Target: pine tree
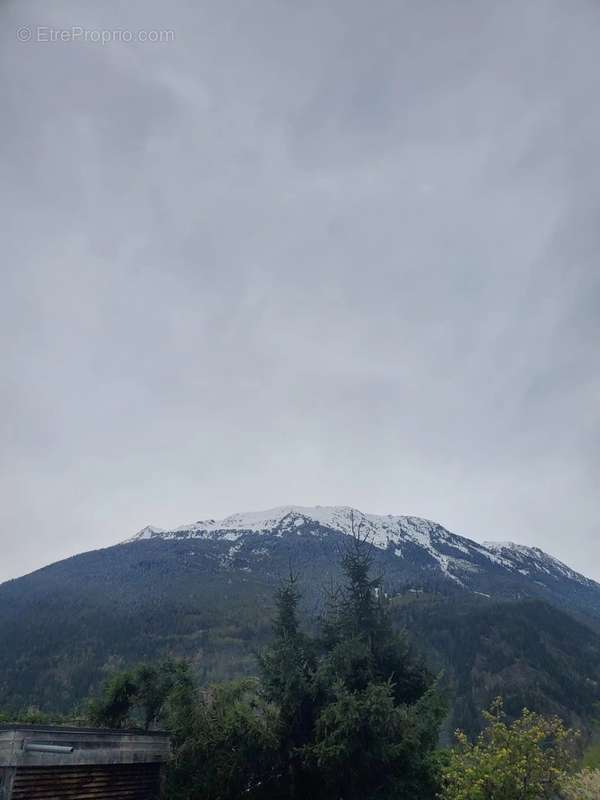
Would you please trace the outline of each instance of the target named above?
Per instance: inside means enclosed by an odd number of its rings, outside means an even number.
[[[315,663],[314,642],[299,629],[298,606],[300,599],[295,575],[291,574],[288,580],[278,591],[276,597],[276,613],[273,627],[274,639],[270,647],[263,652],[259,658],[262,689],[265,699],[275,705],[279,712],[278,730],[280,745],[280,764],[281,785],[279,791],[282,797],[304,797],[309,789],[310,777],[303,764],[302,749],[311,739],[315,721],[316,701],[314,687]]]
[[[215,686],[200,692],[193,687],[183,684],[176,688],[170,699],[166,723],[173,735],[174,759],[168,774],[167,800],[268,800],[281,796],[278,792],[280,782],[277,770],[279,759],[277,731],[277,710],[260,696],[256,680],[246,679]]]
[[[324,644],[327,655],[327,666],[332,672],[330,680],[343,680],[349,689],[364,689],[372,681],[391,682],[394,698],[397,703],[414,703],[431,687],[432,678],[422,661],[411,652],[406,636],[394,631],[381,576],[371,577],[373,569],[373,547],[367,537],[361,536],[360,531],[353,530],[352,542],[342,559],[342,567],[346,580],[342,589],[331,598],[328,613],[323,623]]]
[[[321,797],[354,800],[366,800],[370,798],[433,797],[436,789],[435,756],[439,728],[445,709],[431,676],[419,660],[412,657],[405,638],[393,631],[380,578],[371,577],[372,563],[371,547],[367,539],[354,531],[353,544],[341,560],[346,582],[342,590],[332,601],[323,628],[323,652],[316,677],[318,689],[326,699],[316,721],[313,739],[304,749],[305,760],[321,775]]]
[[[435,750],[444,709],[430,674],[411,653],[405,638],[393,630],[380,578],[373,577],[370,543],[357,535],[341,561],[346,583],[330,599],[320,635],[316,640],[303,632],[299,623],[300,595],[294,575],[277,591],[272,643],[259,658],[260,680],[236,682],[199,692],[189,671],[177,663],[156,668],[140,667],[113,678],[96,710],[109,724],[125,724],[135,719],[148,726],[159,720],[172,732],[175,756],[169,775],[169,797],[178,800],[233,800],[240,797],[256,800],[431,800],[437,788]]]

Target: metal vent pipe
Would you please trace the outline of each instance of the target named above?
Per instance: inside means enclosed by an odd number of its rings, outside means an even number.
[[[30,752],[50,753],[59,754],[71,754],[74,750],[74,746],[67,746],[33,742],[25,742],[23,746],[23,750]]]

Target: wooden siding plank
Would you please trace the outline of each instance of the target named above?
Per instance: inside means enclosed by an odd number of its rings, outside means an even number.
[[[16,772],[11,800],[158,800],[160,788],[160,764],[140,764],[138,765],[106,765],[59,767],[20,767]]]

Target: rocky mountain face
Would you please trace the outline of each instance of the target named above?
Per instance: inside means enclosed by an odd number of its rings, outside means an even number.
[[[148,526],[126,542],[199,540],[217,543],[229,543],[227,558],[233,567],[243,559],[245,570],[260,569],[265,544],[273,538],[291,544],[295,538],[313,536],[317,541],[332,535],[358,536],[372,544],[385,557],[386,575],[393,584],[414,582],[416,588],[426,588],[435,583],[447,583],[446,587],[500,599],[518,599],[528,597],[541,597],[569,610],[600,618],[600,584],[579,574],[540,549],[508,542],[488,542],[481,544],[450,532],[437,523],[419,517],[366,514],[356,509],[341,506],[317,507],[284,506],[267,511],[236,514],[219,521],[211,519],[196,522],[169,530]]]
[[[124,543],[70,558],[0,586],[0,711],[36,705],[49,710],[67,710],[83,700],[113,668],[169,655],[189,658],[206,683],[255,672],[255,652],[269,639],[273,591],[291,568],[299,575],[307,626],[313,624],[325,592],[339,580],[339,560],[353,535],[372,543],[375,569],[381,573],[397,624],[407,628],[435,669],[444,668],[455,696],[453,722],[476,728],[478,710],[488,699],[502,692],[516,706],[525,701],[533,707],[583,719],[600,695],[600,629],[600,586],[539,550],[509,543],[478,543],[452,533],[434,522],[414,517],[368,515],[347,507],[285,507],[259,513],[237,514],[220,521],[206,520],[168,530],[148,526]]]

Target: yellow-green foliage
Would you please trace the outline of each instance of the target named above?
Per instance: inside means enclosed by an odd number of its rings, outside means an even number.
[[[500,698],[493,705],[490,711],[485,713],[486,727],[475,743],[470,743],[464,733],[457,732],[457,747],[450,753],[449,762],[443,774],[442,800],[537,800],[554,797],[574,763],[575,742],[578,734],[566,728],[560,719],[543,717],[525,709],[518,720],[509,724],[504,714]]]
[[[589,746],[584,754],[583,765],[584,768],[592,770],[600,770],[600,743]]]
[[[565,800],[600,800],[600,770],[596,770],[586,769],[569,778],[565,781],[563,790],[561,797]]]

